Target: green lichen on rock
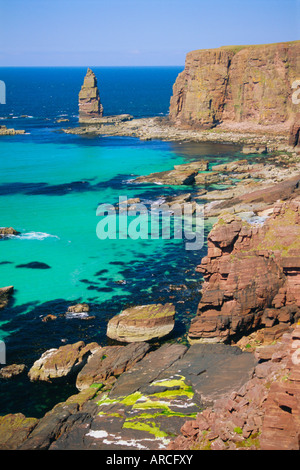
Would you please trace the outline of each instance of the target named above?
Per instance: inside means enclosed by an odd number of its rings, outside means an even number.
[[[164,431],[163,431],[153,422],[151,422],[147,421],[147,422],[136,420],[138,421],[132,421],[126,420],[124,424],[123,423],[123,428],[132,429],[147,432],[154,435],[156,437],[154,438],[159,438],[168,437],[168,434]]]

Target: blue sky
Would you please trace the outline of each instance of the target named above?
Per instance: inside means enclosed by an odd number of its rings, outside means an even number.
[[[300,0],[0,0],[0,66],[32,66],[37,65],[54,66],[164,65],[184,65],[186,53],[194,49],[211,48],[226,45],[270,43],[300,39]]]

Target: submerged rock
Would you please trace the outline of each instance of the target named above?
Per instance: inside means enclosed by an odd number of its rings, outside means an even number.
[[[167,335],[173,330],[175,322],[175,307],[169,303],[164,305],[160,304],[154,304],[131,307],[123,311],[118,315],[114,316],[108,323],[107,330],[107,336],[118,341],[125,342],[148,341],[148,340],[160,338]]]
[[[38,269],[48,269],[52,268],[47,264],[42,262],[33,261],[35,262],[31,262],[24,264],[17,265],[16,268],[21,268]]]

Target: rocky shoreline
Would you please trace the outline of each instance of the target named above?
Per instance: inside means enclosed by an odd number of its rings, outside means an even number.
[[[71,128],[62,128],[62,132],[69,134],[84,135],[123,136],[137,137],[142,140],[149,140],[207,142],[217,142],[234,143],[246,145],[250,145],[254,147],[262,145],[269,151],[285,149],[288,144],[289,133],[290,129],[287,125],[256,126],[249,124],[247,126],[235,124],[231,126],[227,125],[219,125],[209,129],[196,129],[177,127],[170,120],[168,116],[162,117],[138,118],[134,118],[128,115],[121,115],[119,116],[109,116],[98,119],[90,119],[78,126]]]

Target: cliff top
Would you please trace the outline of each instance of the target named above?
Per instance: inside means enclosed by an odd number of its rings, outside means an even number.
[[[240,50],[248,48],[260,48],[273,46],[284,45],[288,46],[295,45],[300,45],[300,40],[296,40],[294,41],[281,42],[275,43],[265,44],[245,45],[234,45],[222,46],[214,48],[198,49],[192,51],[189,53],[194,53],[202,51],[217,50],[225,50],[234,52],[234,54],[238,53]]]

